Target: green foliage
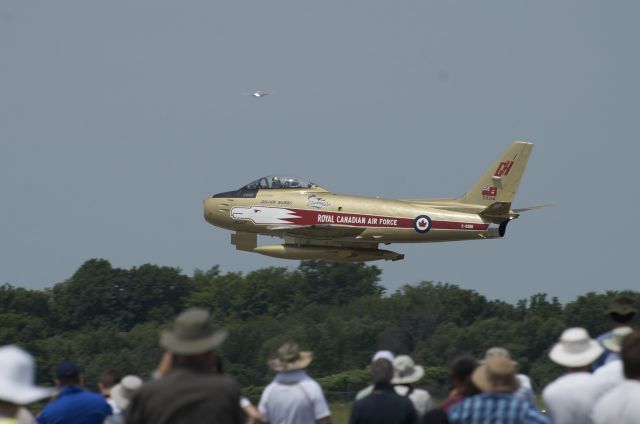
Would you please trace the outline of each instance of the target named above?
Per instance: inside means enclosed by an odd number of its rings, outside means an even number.
[[[84,263],[76,273],[68,280],[55,286],[51,291],[51,309],[59,329],[64,331],[95,328],[106,325],[113,326],[121,330],[128,330],[137,324],[149,321],[164,321],[170,319],[184,307],[184,300],[191,293],[193,284],[190,278],[181,274],[179,268],[159,267],[147,264],[130,270],[113,269],[107,260],[91,259]]]
[[[521,371],[529,373],[538,391],[562,371],[547,358],[548,351],[564,329],[570,326],[584,326],[594,336],[608,329],[607,306],[619,292],[587,293],[564,306],[541,292],[514,304],[488,299],[476,292],[453,285],[425,281],[413,286],[406,285],[386,298],[379,283],[380,269],[364,264],[303,261],[295,271],[282,267],[269,267],[245,274],[233,272],[222,274],[218,266],[186,276],[178,269],[147,264],[129,269],[113,268],[107,260],[91,259],[83,264],[71,278],[44,291],[29,290],[6,285],[0,286],[0,344],[21,344],[37,357],[38,381],[50,383],[57,364],[64,359],[74,359],[84,370],[87,383],[92,388],[102,369],[116,367],[125,372],[148,376],[163,354],[157,342],[160,330],[170,325],[175,316],[186,307],[197,306],[209,309],[216,324],[229,330],[229,337],[219,351],[225,371],[236,377],[252,400],[257,401],[262,389],[274,377],[266,362],[281,344],[289,340],[296,340],[302,349],[314,351],[314,359],[308,370],[335,399],[351,399],[354,392],[368,385],[367,366],[375,350],[389,349],[398,354],[408,354],[425,367],[425,376],[420,383],[443,394],[447,384],[447,367],[450,360],[465,352],[479,358],[492,346],[502,346],[510,350]],[[635,300],[636,308],[640,309],[640,292],[624,292]]]
[[[338,393],[343,392],[356,392],[370,384],[370,376],[368,370],[364,369],[353,369],[355,370],[344,371],[340,373],[322,377],[317,379],[318,383],[322,386],[323,390],[328,393],[334,392]]]

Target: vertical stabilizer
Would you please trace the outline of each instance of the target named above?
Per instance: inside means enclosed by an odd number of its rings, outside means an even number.
[[[533,144],[522,141],[517,141],[512,144],[477,182],[461,197],[457,199],[460,203],[483,205],[487,206],[497,202],[511,203],[519,187],[520,181],[526,167]]]

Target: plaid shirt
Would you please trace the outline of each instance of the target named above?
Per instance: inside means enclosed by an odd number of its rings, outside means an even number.
[[[478,424],[490,423],[503,424],[517,424],[521,423],[550,424],[550,420],[543,414],[539,411],[537,407],[529,402],[517,398],[511,394],[499,393],[484,393],[467,398],[452,406],[449,415],[451,423]]]

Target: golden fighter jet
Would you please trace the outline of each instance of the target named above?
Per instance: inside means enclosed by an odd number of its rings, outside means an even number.
[[[279,176],[262,177],[236,190],[214,195],[204,200],[204,218],[210,224],[234,231],[230,240],[236,249],[284,259],[317,259],[341,261],[402,260],[403,254],[378,248],[380,244],[438,242],[499,238],[504,236],[508,223],[519,216],[519,212],[544,206],[511,210],[511,206],[532,149],[532,143],[519,141],[513,143],[477,182],[465,194],[458,198],[393,200],[374,197],[335,194],[311,182],[298,178]],[[284,243],[257,246],[257,235],[268,235],[282,238]]]

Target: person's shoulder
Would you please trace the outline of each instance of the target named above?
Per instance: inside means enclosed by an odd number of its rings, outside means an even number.
[[[583,387],[584,384],[588,384],[594,380],[593,374],[585,372],[566,373],[550,383],[543,389],[543,393],[552,394],[560,393],[565,394],[567,389],[575,387]]]
[[[457,418],[461,416],[464,410],[467,410],[471,405],[477,401],[477,399],[473,399],[477,396],[473,396],[471,397],[467,397],[459,401],[452,404],[449,409],[449,414],[451,418]]]
[[[313,397],[316,398],[324,396],[322,388],[318,382],[311,378],[302,379],[298,384]]]
[[[611,413],[618,413],[621,407],[630,407],[638,404],[633,402],[640,396],[640,381],[626,380],[623,383],[605,393],[595,404],[593,410],[594,417],[597,416],[605,416]]]
[[[602,333],[596,337],[596,339],[601,345],[604,340],[605,340],[612,337],[613,333],[613,331],[611,330],[603,333]]]
[[[411,392],[411,397],[413,397],[419,399],[430,399],[431,397],[430,393],[426,390],[422,389],[414,389],[412,393]]]

